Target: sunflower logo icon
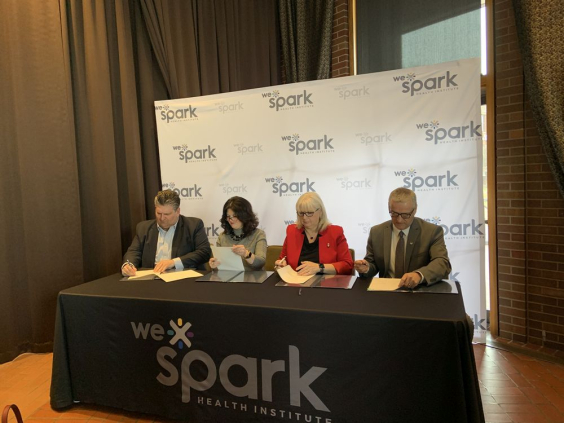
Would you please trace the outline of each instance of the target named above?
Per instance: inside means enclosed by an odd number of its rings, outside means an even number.
[[[407,170],[407,175],[410,177],[414,177],[416,174],[416,170],[412,168]]]
[[[410,82],[414,80],[416,76],[415,73],[408,73],[406,77],[408,80]]]
[[[439,125],[439,121],[437,120],[433,120],[433,122],[432,120],[430,124],[432,128],[432,129],[436,129]]]
[[[280,94],[278,90],[273,90],[272,94],[274,98],[278,98]]]

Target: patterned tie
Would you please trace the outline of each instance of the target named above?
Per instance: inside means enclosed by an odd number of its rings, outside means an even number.
[[[401,278],[405,272],[404,268],[405,258],[405,247],[404,235],[403,231],[399,231],[399,239],[397,243],[396,249],[395,260],[395,271],[394,273],[396,278]]]

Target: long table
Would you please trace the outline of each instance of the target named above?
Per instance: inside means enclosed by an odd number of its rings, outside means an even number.
[[[118,274],[59,292],[50,404],[57,409],[80,402],[115,407],[194,422],[347,422],[483,422],[484,418],[472,346],[469,340],[462,293],[450,294],[367,292],[367,281],[358,279],[351,290],[285,287],[276,286],[278,275],[274,274],[262,284],[197,282],[191,279],[168,283],[159,280],[120,282]]]

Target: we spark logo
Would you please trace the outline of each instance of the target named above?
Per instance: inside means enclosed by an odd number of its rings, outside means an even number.
[[[259,143],[250,145],[248,144],[239,143],[237,144],[233,144],[237,151],[237,154],[245,155],[250,154],[255,154],[262,153],[263,151],[263,145]]]
[[[195,184],[189,187],[183,187],[177,186],[173,181],[169,183],[163,183],[163,189],[170,189],[177,193],[182,199],[191,200],[199,200],[204,198],[201,191],[202,187]]]
[[[403,187],[408,188],[414,191],[436,191],[459,190],[460,188],[456,179],[459,175],[453,173],[448,169],[445,174],[417,175],[417,171],[413,168],[404,171],[402,170],[394,171],[394,175],[398,177],[403,177],[402,181],[404,183]]]
[[[183,318],[177,318],[176,321],[172,320],[169,321],[170,327],[166,332],[166,334],[172,337],[167,341],[171,345],[176,345],[178,349],[183,349],[185,346],[189,348],[191,347],[191,342],[188,338],[194,337],[194,333],[188,330],[192,326],[190,322],[183,323]],[[134,335],[136,339],[147,339],[149,335],[154,341],[160,341],[164,339],[164,334],[165,334],[163,326],[156,324],[147,323],[147,324],[131,322]]]
[[[188,144],[184,144],[179,146],[172,146],[173,150],[178,152],[178,157],[180,161],[187,163],[217,161],[217,157],[215,153],[216,148],[212,148],[212,146],[208,144],[207,148],[199,149],[189,149]]]
[[[171,108],[167,105],[160,105],[155,107],[155,109],[158,113],[160,110],[160,120],[166,123],[173,123],[183,121],[187,121],[198,120],[198,116],[196,113],[197,108],[193,107],[190,105],[186,107],[176,108]]]
[[[206,226],[204,229],[207,237],[211,240],[216,240],[219,236],[220,232],[219,232],[222,228],[223,227],[217,225],[213,222],[210,226]]]
[[[370,232],[371,226],[369,222],[361,222],[357,224],[362,234],[367,234]]]
[[[443,223],[440,216],[434,216],[431,218],[425,218],[426,221],[434,224],[443,228],[445,239],[470,239],[483,238],[484,234],[481,229],[484,224],[479,222],[475,219],[473,219],[469,222],[463,222],[447,224]]]
[[[278,194],[279,197],[286,196],[293,196],[300,195],[306,192],[315,192],[313,185],[316,183],[308,178],[304,181],[294,181],[289,183],[283,182],[283,178],[281,176],[277,176],[272,178],[265,178],[265,182],[271,184],[273,194]]]
[[[381,134],[377,134],[365,132],[363,133],[358,133],[354,135],[359,139],[360,139],[360,143],[367,146],[392,142],[392,136],[386,132]]]
[[[280,136],[283,142],[288,142],[288,151],[294,153],[295,151],[295,155],[303,154],[332,153],[334,152],[334,148],[332,144],[333,139],[324,134],[322,138],[303,140],[301,140],[299,134],[295,133],[291,135]]]
[[[272,92],[262,93],[262,97],[268,99],[270,109],[275,109],[276,112],[283,110],[312,107],[314,106],[313,100],[311,98],[313,93],[308,93],[307,90],[303,90],[303,93],[295,95],[282,96],[279,90],[273,90]]]
[[[372,180],[367,178],[361,179],[354,179],[347,177],[335,178],[339,183],[341,189],[348,190],[368,189],[372,189]]]
[[[244,109],[244,103],[243,103],[239,101],[236,103],[217,103],[218,109],[219,112],[223,114],[228,113],[236,112],[245,110]]]
[[[480,132],[481,124],[475,125],[473,120],[467,125],[454,126],[448,127],[440,127],[439,120],[434,120],[429,123],[420,123],[416,124],[416,129],[425,129],[425,141],[431,141],[434,145],[470,141],[478,141],[482,139],[482,133]]]
[[[404,76],[393,76],[393,82],[401,82],[402,89],[402,93],[407,94],[409,93],[411,97],[415,95],[422,95],[432,93],[456,90],[458,90],[458,85],[455,80],[458,74],[452,74],[448,70],[446,74],[436,77],[431,77],[423,79],[418,79],[415,73],[409,73]]]
[[[339,91],[338,97],[343,100],[343,101],[365,97],[370,97],[369,87],[363,86],[360,88],[348,88],[350,87],[344,88],[340,87],[334,88]]]
[[[278,351],[274,360],[264,357],[256,358],[235,354],[214,358],[207,352],[194,346],[191,341],[196,335],[191,331],[192,323],[178,318],[169,322],[169,327],[166,331],[162,324],[154,323],[130,322],[134,337],[137,342],[149,342],[157,346],[155,358],[161,369],[155,380],[166,387],[180,386],[182,403],[190,403],[195,393],[197,404],[212,406],[216,402],[200,393],[212,390],[211,392],[224,391],[236,398],[253,400],[253,403],[229,402],[240,407],[229,407],[241,412],[253,412],[257,414],[264,414],[262,410],[274,402],[280,404],[280,398],[289,398],[291,407],[301,407],[303,399],[307,400],[316,411],[330,413],[329,409],[315,392],[311,385],[329,369],[312,365],[308,370],[300,360],[300,352],[297,346],[289,345],[284,359]],[[244,386],[239,383],[235,385],[231,380],[233,367],[246,373]],[[331,422],[330,418],[304,414],[292,409],[292,414],[304,416],[304,421]],[[275,389],[273,379],[275,373],[279,379],[284,374],[288,378],[288,382]],[[289,416],[289,411],[269,408],[269,415],[284,417]],[[215,406],[221,407],[223,402],[216,400],[219,404]],[[261,374],[261,383],[257,380]],[[163,341],[164,345],[158,346]]]
[[[223,193],[229,196],[233,194],[243,194],[247,193],[247,189],[248,187],[244,184],[236,185],[232,185],[228,183],[221,183],[223,184],[219,184],[219,186],[222,190]]]

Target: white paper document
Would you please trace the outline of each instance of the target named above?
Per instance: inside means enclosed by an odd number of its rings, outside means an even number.
[[[302,284],[316,275],[303,276],[299,276],[297,272],[293,270],[291,266],[287,265],[287,266],[277,269],[278,274],[285,283],[290,284]]]
[[[202,274],[192,270],[184,270],[180,271],[170,272],[158,274],[158,277],[166,282],[172,282],[178,280],[189,278],[200,277],[202,276]]]
[[[373,279],[369,286],[368,291],[394,291],[399,287],[399,283],[401,279],[397,278],[373,278]]]
[[[220,263],[218,269],[222,270],[245,271],[244,266],[241,257],[232,251],[231,247],[217,247],[211,246],[214,258],[216,258]]]
[[[131,276],[127,279],[129,280],[133,280],[143,278],[147,276],[152,274],[156,276],[158,275],[152,270],[138,270],[134,276]]]

